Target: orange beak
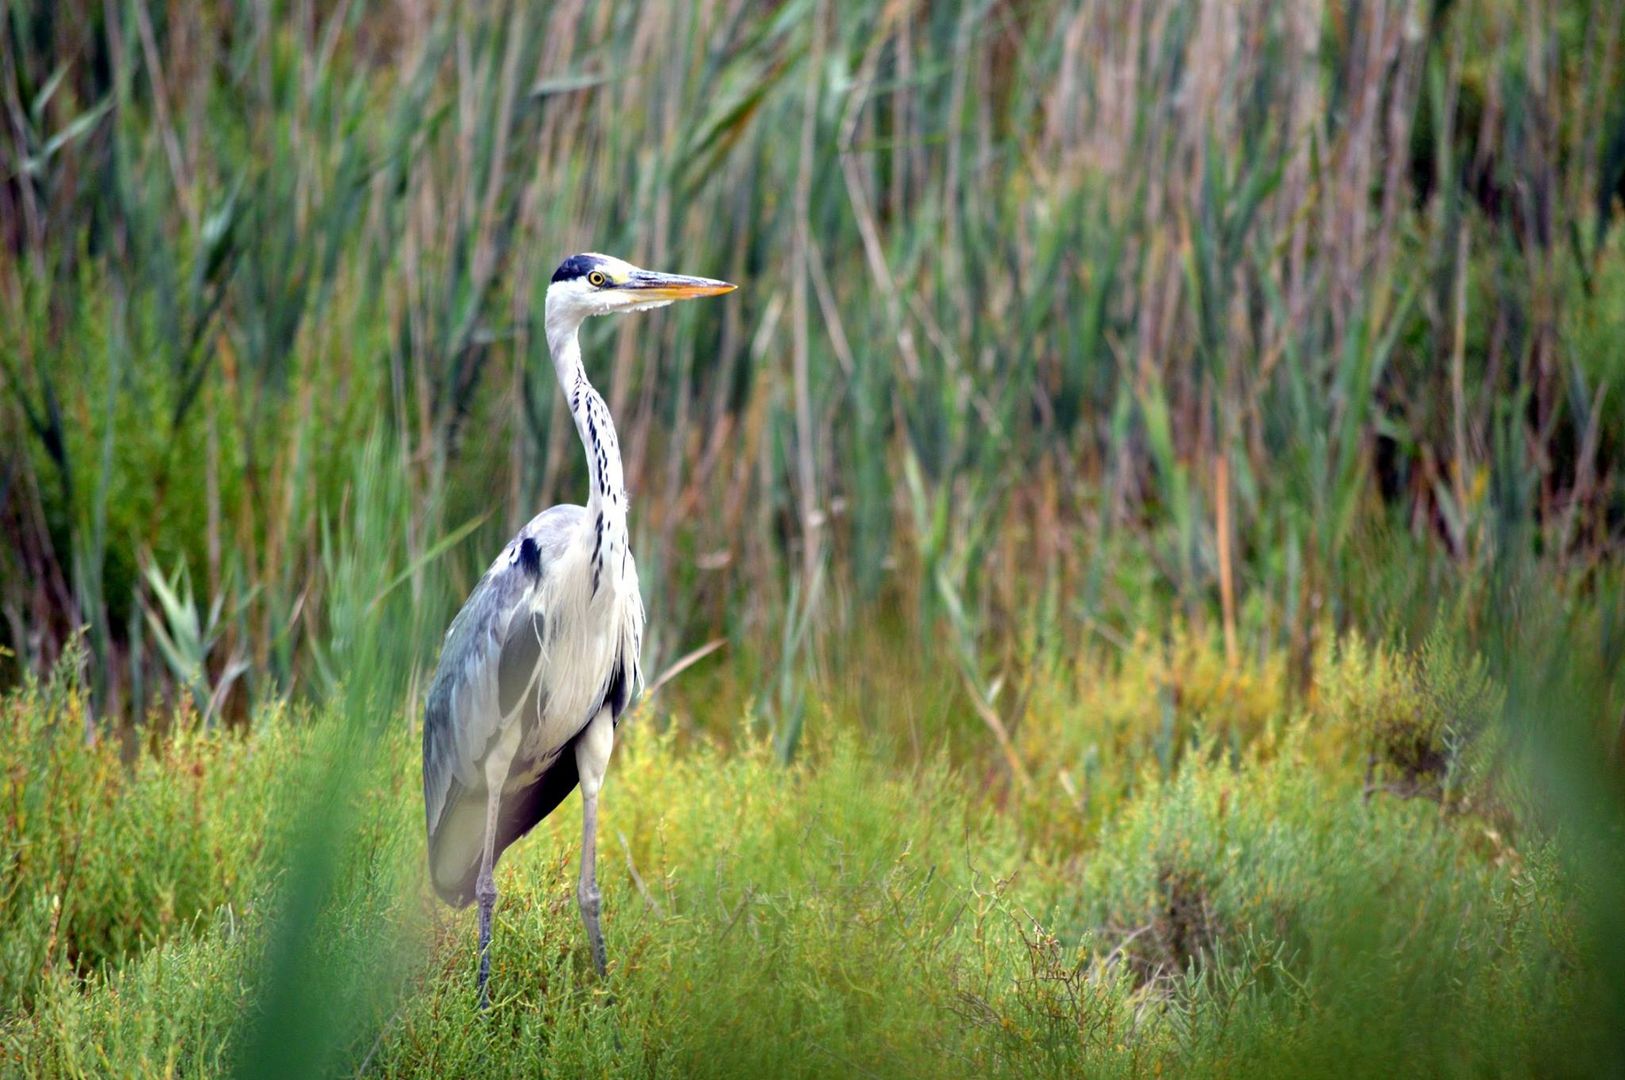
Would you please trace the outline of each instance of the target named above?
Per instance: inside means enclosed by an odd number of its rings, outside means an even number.
[[[738,286],[727,282],[705,278],[652,272],[640,270],[632,274],[621,288],[651,300],[678,300],[720,295],[734,291]]]

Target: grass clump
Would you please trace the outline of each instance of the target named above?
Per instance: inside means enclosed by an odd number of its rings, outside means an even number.
[[[297,729],[271,715],[254,742],[196,730],[182,716],[172,733],[126,763],[119,741],[100,732],[90,718],[87,694],[74,673],[82,654],[71,651],[54,680],[29,682],[0,699],[0,807],[5,823],[0,852],[0,997],[7,1009],[32,1007],[46,982],[88,975],[156,941],[185,937],[196,921],[240,894],[258,872],[276,803],[290,795],[273,784],[275,762],[298,752]]]
[[[1175,779],[1148,787],[1103,836],[1059,922],[1093,933],[1098,954],[1127,966],[1146,1012],[1161,1019],[1155,1052],[1169,1062],[1233,1063],[1244,1074],[1304,1075],[1329,1069],[1348,1074],[1523,1075],[1543,1071],[1543,1056],[1570,1031],[1590,984],[1575,948],[1576,932],[1548,841],[1518,860],[1489,858],[1469,833],[1424,800],[1364,799],[1360,784],[1318,773],[1298,749],[1294,734],[1277,757],[1241,768],[1194,757]],[[1563,1058],[1580,1073],[1593,1047],[1583,1038]]]
[[[1407,797],[1422,797],[1464,808],[1474,801],[1484,805],[1496,798],[1491,779],[1498,757],[1494,725],[1505,703],[1505,692],[1493,682],[1482,659],[1465,653],[1436,632],[1414,654],[1373,644],[1353,634],[1319,658],[1316,684],[1320,697],[1315,710],[1323,723],[1350,733],[1365,747],[1367,790]]]
[[[1038,780],[1027,802],[1029,825],[1055,844],[1091,845],[1102,824],[1116,814],[1149,777],[1172,777],[1194,747],[1213,754],[1237,756],[1268,735],[1294,708],[1284,655],[1276,652],[1243,664],[1229,661],[1218,637],[1176,621],[1162,638],[1141,631],[1111,654],[1082,651],[1062,676],[1042,682],[1017,737],[1028,772]]]

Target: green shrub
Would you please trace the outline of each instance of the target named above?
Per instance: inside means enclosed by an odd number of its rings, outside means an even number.
[[[298,751],[294,728],[271,715],[253,738],[195,731],[182,712],[174,733],[125,761],[120,742],[88,722],[88,698],[73,673],[83,655],[74,650],[50,682],[32,681],[0,698],[0,808],[5,824],[0,851],[0,998],[6,1011],[32,1006],[44,978],[89,974],[154,942],[186,933],[198,919],[247,894],[271,826],[272,778],[281,760]]]
[[[1358,784],[1308,768],[1295,732],[1277,758],[1238,769],[1195,756],[1175,779],[1150,785],[1106,832],[1071,898],[1059,902],[1060,924],[1095,942],[1097,961],[1122,963],[1168,1025],[1162,1052],[1184,1061],[1232,1062],[1242,1074],[1318,1072],[1486,1075],[1541,1072],[1544,1052],[1572,1038],[1566,1059],[1582,1072],[1589,1046],[1575,1009],[1589,990],[1549,844],[1508,860],[1485,857],[1470,832],[1428,800],[1366,799]]]
[[[1163,638],[1142,630],[1114,654],[1081,653],[1061,677],[1041,682],[1018,734],[1018,745],[1035,784],[1024,807],[1026,823],[1047,843],[1082,848],[1091,845],[1102,823],[1114,816],[1149,776],[1172,777],[1194,745],[1207,752],[1234,757],[1268,737],[1290,713],[1292,700],[1284,656],[1278,653],[1240,663],[1228,661],[1216,633],[1202,634],[1176,620]]]
[[[1351,733],[1366,750],[1367,789],[1407,797],[1424,796],[1460,807],[1475,801],[1485,805],[1495,797],[1489,786],[1497,758],[1495,729],[1506,695],[1490,678],[1483,659],[1465,653],[1441,632],[1434,632],[1414,654],[1369,643],[1356,633],[1322,653],[1316,666],[1316,715],[1319,723]]]

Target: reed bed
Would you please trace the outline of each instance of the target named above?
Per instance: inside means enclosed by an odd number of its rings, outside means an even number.
[[[1145,598],[1221,628],[1230,654],[1286,643],[1307,663],[1317,625],[1372,623],[1391,561],[1419,567],[1434,590],[1459,587],[1501,559],[1534,557],[1568,575],[1607,565],[1620,540],[1618,326],[1625,268],[1610,220],[1621,173],[1621,14],[1612,4],[1141,2],[607,5],[168,5],[13,4],[3,34],[5,260],[0,266],[4,366],[3,635],[21,670],[46,670],[73,629],[87,625],[101,710],[138,718],[158,694],[203,684],[223,715],[323,685],[319,652],[338,606],[323,551],[376,507],[351,487],[360,447],[378,439],[405,501],[391,521],[427,622],[461,594],[492,545],[539,506],[575,497],[582,473],[537,327],[550,267],[584,247],[743,282],[726,306],[601,328],[587,354],[621,425],[654,630],[651,669],[713,638],[766,642],[760,687],[783,687],[838,664],[838,640],[880,605],[961,669],[983,699],[1013,641],[1125,630]],[[429,574],[426,556],[461,528],[475,531]]]

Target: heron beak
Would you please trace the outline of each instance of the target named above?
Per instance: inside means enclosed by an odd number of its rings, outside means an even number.
[[[734,284],[712,279],[639,270],[632,274],[622,287],[642,299],[666,301],[687,299],[725,294],[733,291],[738,287]]]

